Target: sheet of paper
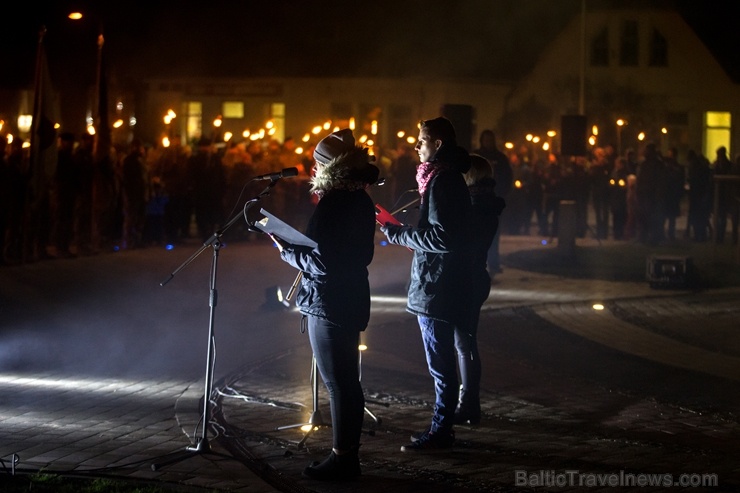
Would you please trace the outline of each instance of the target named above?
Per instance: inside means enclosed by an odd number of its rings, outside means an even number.
[[[308,246],[312,248],[316,247],[317,243],[263,208],[260,211],[264,218],[254,223],[256,228],[266,233],[282,239],[291,244]]]

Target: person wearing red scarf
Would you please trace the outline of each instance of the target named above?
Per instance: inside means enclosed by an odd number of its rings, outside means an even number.
[[[415,147],[421,162],[417,169],[417,182],[421,199],[417,226],[386,224],[380,228],[390,243],[405,246],[414,251],[412,263],[406,311],[417,316],[430,374],[433,378],[436,396],[431,424],[424,432],[412,435],[412,442],[401,447],[402,452],[424,451],[451,448],[454,442],[453,425],[459,390],[455,344],[455,329],[469,325],[470,279],[472,272],[472,250],[471,231],[472,211],[471,198],[463,175],[470,167],[470,157],[466,150],[457,145],[454,127],[448,119],[441,117],[421,122],[418,141]]]

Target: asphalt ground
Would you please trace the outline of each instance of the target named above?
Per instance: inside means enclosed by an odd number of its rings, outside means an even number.
[[[402,310],[409,255],[402,249],[378,248],[371,272],[373,315],[363,338],[369,349],[357,356],[368,403],[361,451],[362,477],[355,482],[323,483],[302,478],[300,472],[310,461],[322,459],[330,450],[331,438],[328,405],[323,384],[317,390],[319,425],[307,435],[294,425],[308,422],[313,410],[310,346],[298,327],[299,314],[268,297],[276,285],[289,286],[294,273],[281,267],[270,244],[246,242],[222,249],[215,337],[217,352],[206,432],[201,422],[208,307],[205,283],[211,270],[207,251],[163,289],[158,284],[198,247],[197,243],[172,252],[152,248],[0,269],[3,318],[0,359],[0,455],[5,469],[25,473],[44,471],[162,483],[184,491],[206,489],[246,492],[426,491],[662,491],[739,491],[738,457],[740,353],[738,288],[700,290],[651,288],[647,282],[617,282],[540,274],[507,267],[496,278],[482,316],[479,340],[483,365],[483,420],[479,426],[458,426],[453,450],[419,454],[400,452],[400,446],[429,423],[433,394],[415,319]],[[503,237],[503,253],[541,247],[534,237]],[[210,447],[190,451],[203,436]]]

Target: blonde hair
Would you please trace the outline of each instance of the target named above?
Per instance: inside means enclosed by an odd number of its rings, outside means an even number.
[[[471,168],[464,174],[465,181],[468,186],[472,185],[484,178],[493,176],[493,172],[492,167],[487,159],[477,154],[470,154],[471,162]]]

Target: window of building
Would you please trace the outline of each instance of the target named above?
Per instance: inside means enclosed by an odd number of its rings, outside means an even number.
[[[222,114],[223,118],[227,118],[240,119],[244,118],[244,103],[240,101],[226,101],[222,103]]]
[[[608,30],[605,26],[601,31],[592,38],[591,43],[590,62],[591,66],[608,66],[609,60],[609,49]]]
[[[625,20],[622,24],[620,43],[620,66],[637,66],[639,59],[639,38],[638,25],[637,21],[631,20]]]
[[[187,141],[190,142],[199,138],[202,134],[202,102],[194,101],[185,103],[186,111],[186,127]]]
[[[286,110],[285,103],[271,103],[271,120],[275,130],[272,136],[274,138],[280,142],[284,142],[286,137],[285,132]]]
[[[716,154],[716,149],[722,146],[726,147],[728,152],[728,156],[732,155],[730,148],[731,128],[731,112],[719,112],[711,111],[705,113],[704,124],[704,155],[711,161]]]
[[[654,29],[651,36],[650,45],[650,49],[649,66],[654,67],[664,67],[668,65],[668,47],[666,38],[656,29]]]

